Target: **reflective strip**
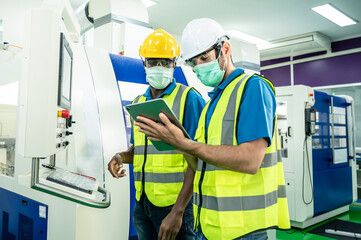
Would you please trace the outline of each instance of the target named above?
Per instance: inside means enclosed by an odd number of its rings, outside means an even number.
[[[234,122],[237,117],[236,114],[236,101],[238,93],[238,90],[243,81],[248,77],[249,77],[249,75],[245,75],[238,81],[231,94],[227,105],[227,108],[222,120],[221,145],[233,145],[234,133]]]
[[[171,150],[165,151],[159,151],[153,146],[155,145],[148,145],[147,148],[147,155],[155,154],[159,155],[172,154],[179,154]],[[144,155],[145,146],[135,146],[134,153],[134,155]]]
[[[201,172],[202,170],[203,161],[202,160],[198,158],[197,165],[197,171]],[[214,165],[206,164],[209,166],[213,166]]]
[[[260,168],[266,168],[271,167],[277,165],[278,159],[278,153],[276,152],[271,153],[265,154],[265,156],[262,163],[261,164]]]
[[[181,100],[183,94],[187,87],[181,84],[178,86],[180,86],[178,91],[176,95],[173,103],[172,110],[176,116],[180,121],[183,121],[179,119],[180,114],[180,110]]]
[[[278,198],[286,198],[287,196],[286,192],[286,188],[285,185],[279,185],[278,188]]]
[[[145,172],[145,182],[160,183],[181,183],[184,181],[184,177],[185,173],[184,172],[170,173],[159,173]],[[142,172],[134,172],[134,181],[142,181]]]
[[[202,207],[210,210],[221,211],[247,211],[251,210],[264,209],[278,203],[277,202],[277,198],[285,198],[285,186],[279,186],[278,190],[268,193],[265,195],[250,196],[234,197],[216,197],[212,196],[202,195]],[[194,204],[199,205],[200,200],[198,194],[194,192]]]

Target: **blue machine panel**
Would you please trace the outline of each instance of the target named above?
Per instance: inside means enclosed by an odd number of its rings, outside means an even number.
[[[43,240],[47,239],[48,206],[38,202],[17,194],[4,189],[0,187],[0,239],[7,240]]]
[[[146,77],[142,61],[140,59],[136,59],[119,55],[110,54],[110,58],[113,66],[117,81],[129,82],[136,83],[144,84],[148,84],[146,81]],[[174,77],[177,82],[188,86],[187,82],[182,71],[180,67],[175,67]]]
[[[333,164],[332,142],[331,123],[330,115],[331,97],[333,98],[333,106],[337,108],[344,108],[346,113],[348,104],[345,99],[338,97],[329,95],[323,92],[315,91],[315,105],[312,107],[317,110],[316,126],[318,129],[318,133],[312,137],[313,147],[312,151],[313,163],[314,216],[327,212],[346,205],[352,202],[352,171],[349,165],[349,159],[344,163]],[[343,139],[346,145],[336,149],[347,149],[348,144],[347,141],[347,114],[344,115],[345,120],[334,124],[337,127],[346,128],[345,135],[341,135],[335,136],[335,139]],[[350,154],[347,150],[347,156]]]

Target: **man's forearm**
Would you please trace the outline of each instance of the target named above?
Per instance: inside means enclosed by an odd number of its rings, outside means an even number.
[[[183,156],[184,156],[190,168],[194,171],[196,171],[197,167],[197,158],[194,156],[190,154],[183,152]]]
[[[234,171],[252,174],[255,174],[258,170],[263,160],[267,147],[267,142],[263,139],[258,139],[253,141],[243,143],[237,146],[225,145],[218,146],[214,146],[187,140],[179,146],[181,150],[196,157],[201,159],[206,162],[219,167]]]
[[[123,158],[123,163],[133,164],[134,154],[134,145],[131,145],[128,150],[123,152],[119,153]]]

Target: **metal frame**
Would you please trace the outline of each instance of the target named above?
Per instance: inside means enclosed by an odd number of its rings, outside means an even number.
[[[69,200],[77,203],[91,207],[98,208],[105,208],[109,207],[111,202],[110,193],[105,189],[99,186],[97,190],[99,192],[104,195],[104,197],[103,201],[97,201],[78,196],[74,194],[58,189],[39,183],[39,170],[40,158],[32,158],[31,181],[31,188],[42,191],[49,194]]]

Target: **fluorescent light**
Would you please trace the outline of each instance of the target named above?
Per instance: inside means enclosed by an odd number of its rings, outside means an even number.
[[[234,29],[230,29],[232,30],[228,30],[227,33],[228,34],[232,37],[237,38],[244,41],[255,44],[264,44],[268,43],[268,42],[262,39],[249,35]]]
[[[358,23],[357,22],[353,20],[329,4],[326,4],[324,5],[312,8],[312,10],[316,12],[326,18],[333,22],[342,27],[354,24]]]
[[[157,4],[158,3],[151,0],[142,0],[142,1],[146,8],[150,7]]]

